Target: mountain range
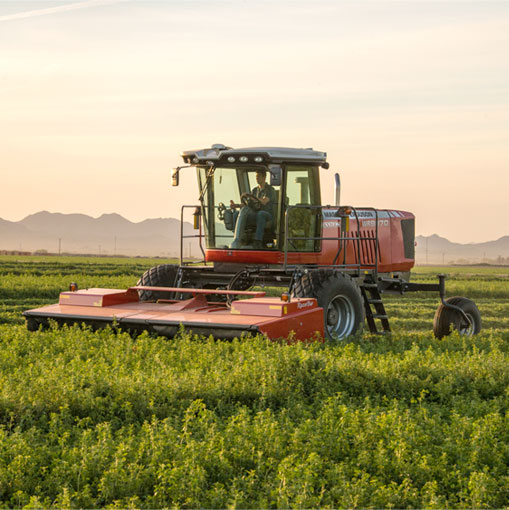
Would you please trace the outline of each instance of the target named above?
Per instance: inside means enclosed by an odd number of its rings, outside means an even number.
[[[509,264],[509,235],[504,236],[494,241],[475,243],[462,244],[452,242],[445,238],[434,234],[430,236],[416,236],[416,263],[423,264],[478,263],[496,263]]]
[[[152,256],[177,256],[180,252],[180,221],[173,218],[148,219],[137,223],[132,222],[117,214],[104,214],[97,218],[81,214],[65,214],[42,211],[15,222],[0,219],[0,250],[15,250],[32,252],[45,251],[52,253],[71,253],[109,255]],[[199,253],[199,247],[196,239],[189,239],[184,241],[184,251],[186,256],[190,254],[197,257]],[[190,223],[183,222],[184,235],[194,235],[196,232]]]
[[[140,222],[132,222],[117,214],[104,214],[97,218],[82,214],[65,214],[42,211],[15,222],[0,219],[0,250],[13,250],[29,252],[44,251],[52,253],[72,253],[87,254],[172,257],[180,254],[180,221],[173,218],[146,219]],[[509,235],[491,242],[462,244],[452,242],[435,234],[430,236],[416,236],[416,262],[422,264],[462,263],[469,262],[477,263],[488,262],[509,263]],[[197,239],[185,239],[184,244],[185,255],[200,257],[200,251]],[[195,231],[190,223],[184,221],[183,230],[185,235],[196,235]]]

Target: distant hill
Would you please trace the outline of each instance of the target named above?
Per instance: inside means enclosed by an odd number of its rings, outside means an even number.
[[[431,263],[429,264],[467,263],[465,262],[474,263],[495,262],[509,264],[509,236],[504,236],[497,240],[488,242],[463,244],[459,243],[454,243],[440,236],[434,234],[430,236],[416,236],[416,262],[420,264]]]
[[[180,250],[180,221],[173,218],[156,218],[134,223],[117,214],[104,214],[97,218],[82,214],[65,214],[42,211],[15,222],[0,219],[0,250],[13,250],[28,251],[45,250],[52,253],[58,253],[60,247],[61,253],[99,254],[108,255],[177,256]],[[509,235],[494,241],[482,243],[458,244],[434,234],[430,236],[416,236],[416,260],[418,264],[465,263],[500,262],[509,264]],[[196,239],[189,239],[184,242],[185,255],[200,257],[201,253]],[[184,232],[187,236],[196,234],[190,223],[184,222]]]
[[[59,249],[64,253],[105,254],[109,255],[176,256],[180,251],[180,221],[172,218],[149,219],[136,223],[130,221],[117,214],[104,214],[97,219],[83,214],[65,214],[42,211],[15,222],[0,219],[0,250],[14,250],[29,251],[46,250],[52,253],[58,253]],[[185,240],[184,246],[185,256],[192,255],[198,257],[200,253],[197,240]],[[196,233],[190,223],[184,222],[184,232],[187,236]]]

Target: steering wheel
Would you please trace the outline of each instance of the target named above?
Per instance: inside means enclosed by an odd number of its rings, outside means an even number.
[[[262,203],[259,198],[251,194],[247,193],[243,193],[241,197],[241,203],[246,206],[254,210],[254,211],[258,211],[262,208]]]

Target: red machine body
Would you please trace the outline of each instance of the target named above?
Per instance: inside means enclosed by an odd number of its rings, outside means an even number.
[[[322,205],[320,170],[329,168],[326,153],[308,148],[262,147],[234,149],[218,143],[209,148],[182,152],[184,165],[173,170],[172,184],[178,187],[180,170],[195,167],[199,190],[198,205],[183,205],[181,211],[180,264],[160,264],[146,270],[137,284],[126,291],[111,289],[89,289],[62,293],[58,304],[23,312],[32,331],[54,319],[59,323],[86,323],[95,327],[110,324],[134,331],[148,330],[171,337],[183,326],[192,332],[227,339],[235,338],[244,333],[262,333],[272,339],[286,338],[295,341],[344,339],[360,331],[365,321],[371,333],[389,333],[391,329],[381,294],[429,291],[438,292],[441,302],[434,319],[434,333],[440,338],[454,329],[465,335],[477,334],[482,326],[479,311],[472,301],[458,296],[445,300],[444,275],[438,275],[438,284],[409,281],[415,258],[415,217],[406,211],[345,206],[340,199],[340,176],[334,173],[334,205]],[[197,241],[204,261],[184,260],[184,243]],[[281,299],[246,290],[265,286],[284,289]],[[184,211],[193,208],[195,234],[184,234]]]
[[[319,252],[287,252],[285,261],[285,252],[280,250],[234,250],[209,248],[205,250],[206,261],[210,262],[283,265],[307,265],[330,266],[338,260],[344,265],[351,266],[360,263],[360,269],[373,269],[378,255],[378,272],[385,273],[410,271],[414,264],[414,215],[408,212],[392,210],[378,210],[358,208],[346,218],[336,216],[337,208],[324,208],[322,212],[322,239]],[[342,235],[342,222],[348,222],[348,227],[343,226]]]
[[[96,288],[60,293],[59,303],[24,312],[31,329],[36,329],[50,319],[62,323],[83,323],[93,326],[103,326],[110,324],[134,331],[148,330],[164,336],[173,337],[182,326],[196,334],[213,335],[228,339],[239,337],[242,333],[263,334],[272,339],[287,338],[289,342],[298,341],[323,341],[324,335],[323,309],[318,306],[315,298],[297,298],[288,302],[278,298],[265,296],[265,292],[233,291],[150,287],[150,291],[175,292],[192,294],[192,298],[180,300],[160,300],[156,302],[140,302],[138,291],[148,289],[137,285],[126,290]],[[206,300],[207,295],[229,295],[246,298],[234,300],[231,304],[210,302]]]

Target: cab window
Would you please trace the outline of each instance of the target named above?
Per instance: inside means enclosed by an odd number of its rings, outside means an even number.
[[[320,236],[321,216],[319,208],[311,207],[321,204],[317,169],[314,167],[292,166],[287,166],[286,191],[286,202],[288,218],[288,247],[289,251],[296,251],[311,252],[320,250],[320,242],[311,238]]]

